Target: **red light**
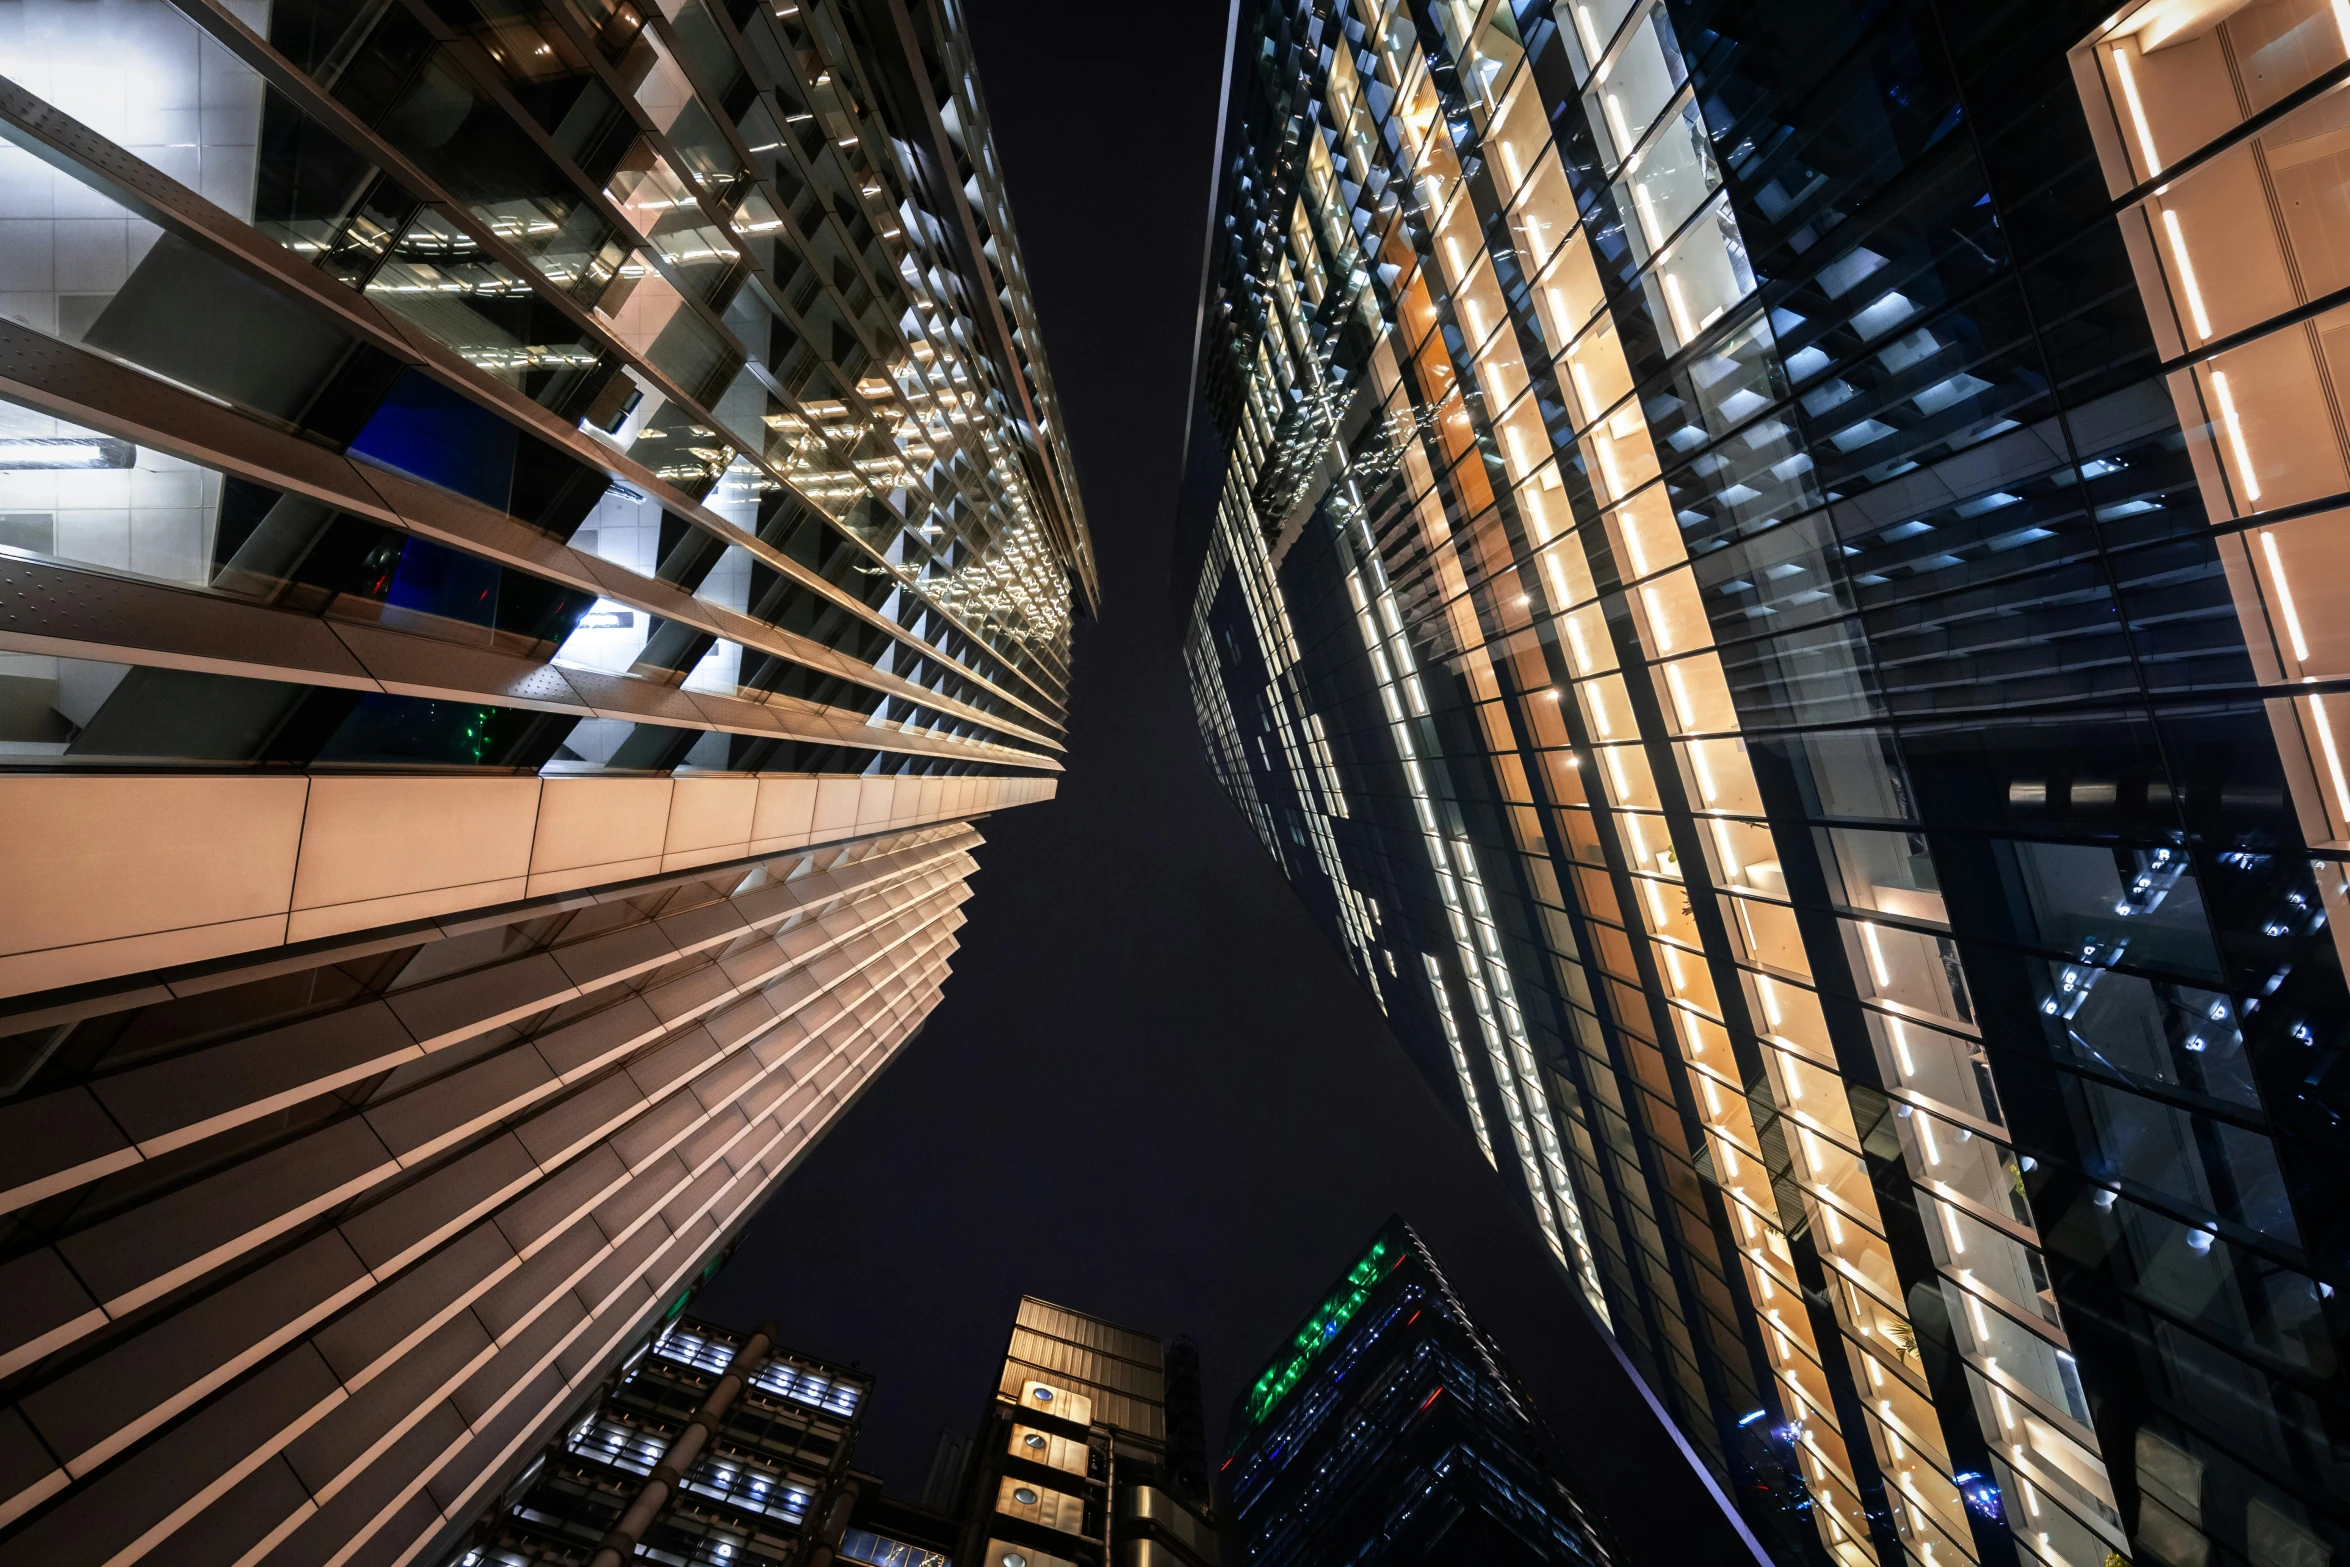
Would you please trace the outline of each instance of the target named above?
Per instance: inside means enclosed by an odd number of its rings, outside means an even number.
[[[1228,1469],[1234,1460],[1234,1457],[1228,1457],[1220,1467],[1220,1471],[1224,1469]]]
[[[1407,1320],[1406,1325],[1407,1328],[1416,1321],[1421,1313],[1421,1309],[1416,1309]]]
[[[1443,1385],[1437,1385],[1415,1411],[1415,1415],[1426,1410],[1444,1391]]]

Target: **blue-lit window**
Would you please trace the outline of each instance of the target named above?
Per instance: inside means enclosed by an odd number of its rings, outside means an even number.
[[[723,1372],[735,1353],[730,1346],[709,1340],[682,1328],[672,1327],[665,1331],[655,1345],[656,1351],[671,1360],[702,1370]]]
[[[814,1499],[814,1487],[732,1458],[711,1458],[698,1463],[682,1483],[685,1489],[793,1524],[802,1523]]]
[[[751,1375],[751,1384],[765,1391],[845,1417],[855,1413],[861,1401],[862,1389],[852,1384],[841,1382],[809,1369],[772,1360]]]
[[[584,1424],[573,1432],[565,1445],[572,1454],[640,1474],[649,1474],[659,1463],[666,1449],[666,1443],[658,1437],[605,1418],[597,1418]]]
[[[463,494],[503,512],[507,509],[512,489],[518,441],[514,428],[496,415],[413,368],[405,372],[349,446],[352,453]]]

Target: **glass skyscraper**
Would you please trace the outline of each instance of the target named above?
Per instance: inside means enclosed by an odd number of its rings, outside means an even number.
[[[1583,1298],[1770,1552],[1792,1562],[2320,1567],[2350,1552],[2350,1403],[2342,1380],[2350,1019],[2341,970],[2350,825],[2337,555],[2350,474],[2341,370],[2350,11],[2311,0],[2161,0],[2135,9],[1817,0],[1241,0],[1233,19],[1178,578],[1202,736],[1224,786],[1534,1218]]]
[[[1551,1436],[1497,1347],[1476,1327],[1420,1238],[1400,1219],[1391,1219],[1236,1401],[1219,1481],[1245,1567],[1418,1567],[1606,1567],[1614,1560],[1603,1531],[1565,1479]]]
[[[1052,795],[1068,696],[1069,619],[1095,592],[1087,534],[955,0],[526,0],[22,0],[0,12],[0,1385],[0,1563],[430,1563],[673,1304],[938,1003],[985,813]]]

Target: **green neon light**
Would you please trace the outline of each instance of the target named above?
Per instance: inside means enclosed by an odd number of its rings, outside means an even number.
[[[1246,1406],[1250,1424],[1260,1424],[1302,1378],[1309,1366],[1361,1308],[1386,1271],[1381,1265],[1388,1252],[1384,1242],[1375,1242],[1368,1253],[1350,1270],[1338,1288],[1318,1307],[1293,1339],[1292,1349],[1266,1369],[1247,1395]]]

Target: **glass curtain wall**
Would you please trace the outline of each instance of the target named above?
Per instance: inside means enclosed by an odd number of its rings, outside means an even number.
[[[1347,4],[1242,7],[1211,244],[1202,418],[1223,462],[1186,651],[1218,769],[1302,892],[1357,953],[1408,1047],[1462,1105],[1617,1342],[1773,1552],[1793,1562],[2327,1561],[2343,1517],[2331,1307],[2338,1157],[2330,1047],[2345,1026],[2323,693],[2278,694],[2293,582],[2323,580],[2291,538],[2234,545],[2204,493],[2248,474],[2282,497],[2290,441],[2261,434],[2272,405],[2316,420],[2326,398],[2227,368],[2249,317],[2213,316],[2218,257],[2185,272],[2159,212],[2116,230],[2107,194],[2157,203],[2220,166],[2171,124],[2210,84],[2161,96],[2135,45],[2076,49],[2103,16],[1836,4]],[[2248,135],[2350,76],[2330,14],[2306,6],[2219,64]],[[2133,257],[2209,323],[2220,363],[2180,367],[2130,289]],[[1261,604],[1278,611],[1282,711],[1313,711],[1325,757],[1277,744]],[[2272,302],[2314,378],[2327,283]],[[1301,818],[1329,797],[1339,872],[1319,875]],[[2169,165],[2128,165],[2133,124],[2152,125]],[[2068,88],[2112,92],[2095,139]],[[2317,468],[2282,503],[2322,511]]]
[[[210,677],[204,696],[245,721],[146,739],[138,656],[84,670],[42,653],[1,652],[0,757],[32,762],[468,766],[579,771],[776,770],[773,711],[833,710],[886,743],[787,771],[890,771],[932,739],[1051,748],[1065,713],[1070,593],[1093,594],[1091,559],[976,84],[951,7],[925,16],[930,52],[895,61],[837,7],[523,8],[30,2],[1,20],[0,311],[28,352],[57,343],[507,515],[557,544],[473,532],[422,540],[365,519],[380,497],[337,508],[246,451],[208,447],[153,410],[123,429],[37,399],[0,398],[0,544],[24,558],[523,656],[551,710],[511,700],[525,676],[436,708],[388,695],[348,718],[303,683]],[[882,125],[884,92],[906,124]]]

